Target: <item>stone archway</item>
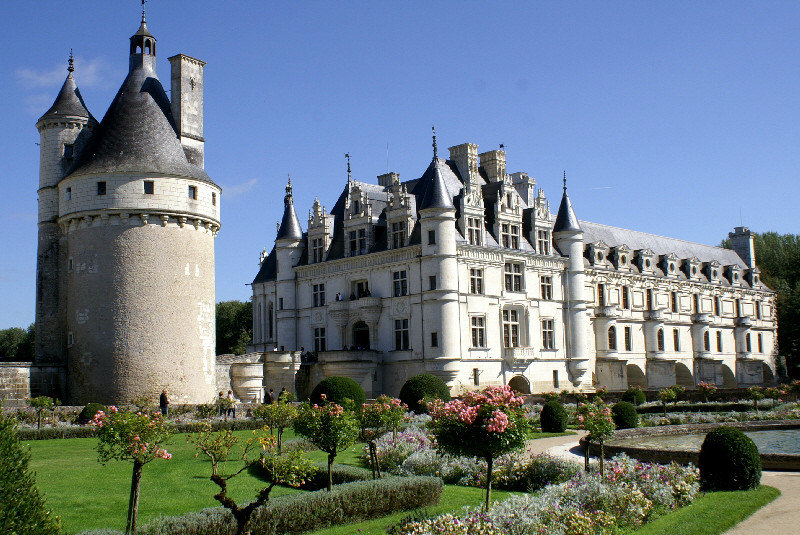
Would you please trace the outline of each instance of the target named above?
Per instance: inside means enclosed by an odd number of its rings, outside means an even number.
[[[765,362],[762,363],[763,382],[766,384],[773,384],[775,380],[772,370],[769,365]]]
[[[358,321],[353,325],[352,332],[352,343],[353,349],[370,349],[370,337],[369,328],[364,321]]]
[[[689,368],[684,364],[679,362],[675,364],[675,380],[677,385],[682,386],[688,388],[695,388],[695,382],[691,372]]]
[[[513,391],[519,394],[530,394],[530,383],[526,377],[520,375],[516,375],[509,380],[508,385]]]
[[[628,387],[637,386],[642,389],[647,389],[647,383],[646,378],[644,373],[638,365],[634,364],[626,364],[627,381]]]
[[[724,388],[736,388],[738,385],[734,373],[728,365],[723,363],[721,366],[722,368],[722,377],[723,381],[722,386]]]

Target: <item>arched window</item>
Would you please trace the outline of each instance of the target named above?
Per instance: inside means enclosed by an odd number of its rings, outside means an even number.
[[[704,351],[710,351],[710,336],[708,331],[705,331],[703,337]]]
[[[664,336],[663,329],[659,329],[657,332],[657,347],[658,351],[664,351]]]
[[[268,339],[273,339],[273,307],[272,303],[270,303],[268,309]]]
[[[617,337],[616,328],[612,325],[608,330],[608,350],[617,350]]]

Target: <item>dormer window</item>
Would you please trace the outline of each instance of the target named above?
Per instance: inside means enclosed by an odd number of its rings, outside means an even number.
[[[596,256],[598,262],[602,262],[604,258],[604,254],[602,252],[598,252],[597,251]]]
[[[506,224],[505,223],[501,225],[501,238],[502,246],[506,248],[519,249],[520,229],[518,225]]]
[[[394,249],[404,247],[406,244],[406,222],[395,222],[391,224],[392,238],[392,248]]]
[[[545,230],[537,230],[537,250],[539,254],[546,255],[550,255],[550,235],[549,231]]]
[[[64,151],[63,155],[65,159],[69,159],[69,160],[73,159],[74,155],[74,145],[72,144],[65,144],[64,147]]]
[[[361,211],[360,205],[360,201],[356,200],[355,200],[353,204],[353,212],[356,213],[360,213]]]
[[[482,245],[482,234],[481,230],[482,224],[481,219],[477,217],[466,217],[467,227],[467,239],[469,244],[474,245]]]

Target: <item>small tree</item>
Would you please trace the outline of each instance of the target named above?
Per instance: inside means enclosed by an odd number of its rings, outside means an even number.
[[[596,389],[595,394],[593,400],[596,403],[603,403],[608,393],[608,389],[604,386],[601,387]]]
[[[758,401],[765,398],[764,389],[758,386],[753,386],[748,389],[748,396],[753,402],[754,409],[758,412]]]
[[[380,478],[380,469],[377,458],[377,448],[375,440],[384,433],[391,431],[396,442],[397,431],[405,420],[408,407],[398,399],[382,395],[372,404],[363,404],[358,415],[361,428],[361,439],[367,443],[370,457],[370,464],[373,474],[373,478]]]
[[[769,387],[764,389],[764,393],[765,397],[771,400],[771,408],[775,409],[774,408],[776,403],[783,395],[783,391],[781,389],[774,387]]]
[[[671,389],[675,392],[676,396],[676,401],[682,400],[685,398],[686,392],[686,387],[676,384],[671,387]]]
[[[212,431],[211,423],[205,422],[201,431],[187,436],[187,441],[195,444],[197,449],[195,456],[202,454],[210,459],[212,472],[210,478],[221,490],[213,497],[231,512],[236,522],[236,535],[244,534],[254,510],[268,502],[271,491],[276,484],[298,487],[303,484],[316,470],[300,449],[284,454],[277,452],[277,441],[275,437],[266,435],[266,427],[261,433],[253,431],[253,437],[243,442],[230,430]],[[263,476],[270,483],[258,491],[255,500],[242,507],[237,504],[227,493],[229,480],[255,465],[261,465]],[[241,464],[230,473],[222,470],[229,466],[228,461],[238,460]]]
[[[153,408],[153,402],[152,398],[146,395],[142,395],[136,397],[131,400],[131,404],[137,408],[137,412],[146,413],[152,412]]]
[[[271,434],[277,431],[277,451],[281,454],[282,448],[282,436],[285,429],[291,426],[298,413],[297,408],[293,405],[284,401],[278,400],[277,402],[265,405],[261,405],[253,410],[253,417],[264,422],[269,429]]]
[[[677,392],[672,387],[662,389],[658,393],[658,399],[661,401],[665,417],[667,413],[667,407],[668,403],[675,403],[677,400]]]
[[[490,387],[481,392],[469,391],[462,398],[445,403],[436,400],[427,405],[432,418],[432,429],[437,441],[437,447],[444,452],[457,456],[478,457],[484,459],[487,463],[485,506],[488,510],[491,498],[491,486],[493,461],[496,457],[523,447],[530,427],[522,409],[523,399],[515,395],[508,385],[501,387]]]
[[[712,383],[706,382],[699,382],[697,385],[701,396],[704,402],[708,402],[716,393],[718,389],[718,387]]]
[[[300,406],[298,414],[293,423],[294,431],[307,439],[319,449],[328,454],[327,462],[328,478],[327,490],[332,491],[332,466],[337,454],[354,444],[358,438],[360,429],[358,421],[353,413],[334,403],[327,403],[321,406],[305,403]]]
[[[97,434],[99,441],[97,447],[99,462],[104,464],[110,460],[120,460],[132,462],[133,466],[126,532],[133,533],[136,529],[143,466],[157,458],[170,459],[172,455],[162,448],[172,434],[172,426],[157,413],[151,416],[143,413],[135,413],[127,411],[119,411],[112,406],[107,414],[100,410],[91,422],[98,427]]]
[[[576,406],[576,409],[580,407],[580,405],[586,403],[588,400],[588,396],[586,393],[580,392],[575,392],[573,395]]]
[[[39,396],[37,397],[31,398],[28,400],[29,406],[35,410],[37,418],[37,429],[41,429],[41,425],[42,413],[47,410],[52,410],[55,405],[53,398],[46,396]]]
[[[600,447],[600,470],[602,476],[604,473],[604,442],[605,438],[612,436],[616,427],[614,423],[611,410],[608,406],[601,402],[581,405],[578,410],[577,419],[580,428],[588,431],[587,441],[598,440]],[[589,471],[589,445],[588,441],[585,450],[585,470]]]

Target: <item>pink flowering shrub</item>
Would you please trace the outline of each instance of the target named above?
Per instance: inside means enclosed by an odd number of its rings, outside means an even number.
[[[704,402],[708,402],[710,398],[712,398],[719,388],[714,384],[707,382],[699,382],[697,385],[699,392],[702,397]]]
[[[439,449],[444,452],[456,456],[477,457],[487,462],[486,493],[485,506],[489,506],[491,493],[491,477],[493,461],[496,457],[523,447],[530,426],[522,409],[523,399],[515,394],[508,385],[501,387],[490,387],[480,392],[474,391],[467,392],[462,398],[445,403],[435,400],[428,404],[428,410],[433,419],[430,425]]]
[[[612,436],[616,427],[614,423],[611,409],[601,401],[584,404],[579,407],[577,413],[576,418],[580,428],[588,431],[588,439],[600,442],[600,469],[602,474],[604,467],[604,440],[609,437]],[[585,448],[585,461],[587,472],[589,467],[589,447]]]
[[[373,404],[363,403],[358,414],[361,430],[361,439],[366,442],[369,453],[369,464],[372,468],[373,478],[380,477],[380,464],[378,460],[376,439],[385,432],[390,431],[395,438],[401,424],[407,420],[408,406],[398,399],[380,395]]]

